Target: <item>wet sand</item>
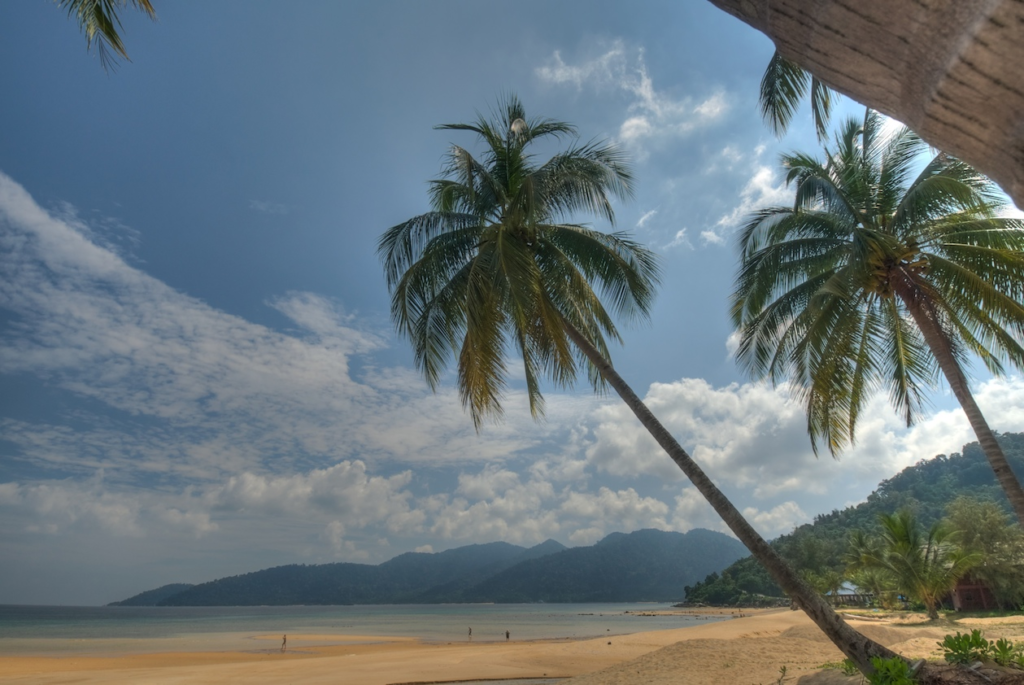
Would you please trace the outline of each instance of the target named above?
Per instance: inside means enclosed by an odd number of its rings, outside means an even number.
[[[258,684],[276,685],[288,683],[367,685],[523,678],[574,677],[570,685],[590,685],[736,683],[776,682],[781,665],[795,678],[818,671],[823,663],[841,660],[841,653],[825,639],[801,611],[777,610],[745,610],[743,618],[670,630],[577,641],[427,643],[415,639],[362,635],[288,635],[288,652],[280,653],[280,635],[251,635],[253,650],[52,657],[0,657],[0,683],[101,685]],[[910,657],[936,656],[936,641],[952,630],[949,625],[936,626],[850,619],[859,630]],[[1024,618],[980,626],[991,636],[1024,637]]]

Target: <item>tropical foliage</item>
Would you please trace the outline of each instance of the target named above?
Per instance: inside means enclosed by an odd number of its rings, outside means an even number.
[[[1008,521],[1009,506],[978,443],[965,445],[961,454],[941,455],[920,462],[885,480],[860,504],[816,516],[814,521],[774,540],[771,545],[799,572],[819,576],[829,572],[845,572],[851,534],[859,530],[872,537],[881,533],[879,516],[903,509],[913,511],[921,526],[929,527],[944,519],[953,529],[962,531],[962,545],[982,553],[983,562],[971,571],[970,576],[986,584],[1004,607],[1018,608],[1017,593],[1024,593],[1024,557],[1016,556],[1023,537],[1018,525],[1000,526],[998,512],[1002,512],[1002,521]],[[727,605],[773,604],[784,594],[753,557],[747,557],[687,588],[687,602]],[[884,608],[898,608],[897,590],[887,575],[875,569],[864,569],[846,574],[851,583],[863,592],[872,594],[875,604]],[[1024,473],[1024,434],[1002,434],[999,439],[1012,465]]]
[[[930,619],[937,619],[939,602],[955,587],[958,580],[981,561],[981,555],[966,550],[958,544],[959,533],[940,521],[922,533],[913,514],[905,509],[895,514],[881,516],[882,532],[878,539],[872,540],[859,534],[852,542],[850,555],[853,569],[872,568],[890,576],[896,588],[908,596],[924,604]]]
[[[96,44],[101,63],[105,69],[114,68],[118,57],[130,60],[119,33],[122,26],[118,11],[131,5],[155,20],[155,11],[150,0],[57,0],[59,7],[68,11],[68,17],[74,17],[85,34],[89,50]]]
[[[1004,606],[1024,607],[1024,531],[993,501],[959,497],[949,507],[948,524],[955,530],[959,531],[961,545],[981,556],[982,562],[970,571],[970,576],[990,589],[997,602]]]
[[[943,153],[923,161],[924,143],[906,127],[886,135],[882,117],[868,109],[862,122],[852,118],[841,126],[823,161],[801,152],[782,156],[787,182],[796,185],[794,205],[758,210],[743,228],[740,241],[742,263],[732,300],[732,317],[741,335],[737,357],[752,375],[778,383],[787,378],[806,405],[809,432],[815,452],[823,441],[834,455],[854,441],[858,417],[876,390],[884,390],[908,426],[923,412],[926,389],[934,385],[941,370],[964,409],[998,479],[1020,520],[1024,520],[1024,493],[969,390],[964,369],[972,353],[994,374],[1002,374],[1008,364],[1021,369],[1024,359],[1020,339],[1024,332],[1024,221],[999,216],[1005,202],[995,185],[965,164]]]

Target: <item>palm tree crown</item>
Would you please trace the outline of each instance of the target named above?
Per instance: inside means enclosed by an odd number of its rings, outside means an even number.
[[[732,317],[741,334],[737,357],[755,377],[792,380],[806,402],[809,432],[816,452],[821,439],[835,455],[854,440],[856,420],[874,390],[884,389],[908,426],[922,411],[925,387],[935,384],[941,369],[961,403],[1019,517],[1024,517],[1024,493],[1006,464],[998,465],[991,451],[1000,449],[969,392],[963,369],[971,353],[979,357],[993,374],[1002,373],[1007,362],[1020,369],[1024,362],[1022,289],[1024,282],[1024,222],[997,216],[1004,203],[995,185],[961,161],[940,152],[915,175],[925,145],[906,127],[884,136],[881,116],[868,110],[862,123],[852,119],[842,126],[824,161],[800,153],[782,156],[788,182],[797,185],[794,206],[760,209],[744,227],[740,239],[742,263],[733,298]]]
[[[440,129],[473,131],[484,145],[480,161],[462,147],[452,146],[441,178],[430,182],[431,211],[390,228],[378,243],[392,300],[392,316],[398,328],[413,344],[417,365],[434,388],[452,356],[457,356],[459,391],[477,426],[486,415],[501,416],[500,400],[507,383],[506,355],[513,349],[522,357],[531,410],[536,416],[544,410],[539,381],[545,377],[559,385],[570,384],[583,364],[596,388],[601,382],[599,374],[571,342],[567,326],[574,328],[607,357],[606,338],[620,339],[610,313],[632,317],[647,317],[659,272],[654,254],[620,233],[604,233],[564,219],[578,211],[615,221],[611,198],[631,196],[632,173],[622,153],[611,144],[575,142],[575,128],[564,122],[528,118],[519,100],[509,95],[491,119],[481,117],[473,124],[442,125]],[[531,144],[542,138],[573,138],[568,149],[539,164],[529,152]]]

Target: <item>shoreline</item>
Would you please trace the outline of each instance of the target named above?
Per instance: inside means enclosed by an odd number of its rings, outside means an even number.
[[[367,635],[298,633],[288,635],[288,651],[282,654],[275,644],[279,636],[264,633],[247,635],[251,640],[269,645],[254,651],[169,652],[125,655],[79,655],[58,657],[0,656],[0,682],[21,684],[144,685],[252,683],[256,685],[290,683],[365,685],[394,685],[398,683],[447,683],[490,679],[573,678],[571,685],[695,685],[700,683],[743,684],[775,681],[782,665],[793,678],[817,672],[824,664],[841,660],[843,656],[802,613],[785,609],[743,610],[743,618],[714,621],[672,629],[596,638],[498,642],[428,642],[420,639]],[[850,623],[870,637],[910,657],[934,657],[940,637],[951,629],[949,625],[882,623],[851,618]],[[1024,637],[1024,615],[1019,620],[999,623],[978,619],[987,636]],[[351,640],[346,644],[323,644],[338,639]],[[971,627],[976,620],[964,620],[961,628]]]

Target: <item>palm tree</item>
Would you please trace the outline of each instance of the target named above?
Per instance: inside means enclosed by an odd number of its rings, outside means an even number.
[[[892,657],[894,653],[851,629],[772,549],[660,423],[608,362],[606,336],[619,339],[610,315],[594,288],[600,289],[614,312],[632,318],[647,317],[659,271],[653,254],[621,233],[606,234],[562,219],[580,211],[614,221],[611,197],[628,198],[632,191],[632,175],[624,157],[613,145],[576,142],[541,165],[528,152],[533,141],[575,135],[573,126],[546,119],[528,119],[520,102],[510,95],[491,121],[481,117],[473,124],[444,125],[438,128],[474,132],[483,142],[484,156],[479,162],[466,149],[453,145],[442,178],[431,182],[431,211],[392,227],[380,238],[379,247],[391,296],[392,317],[400,333],[412,342],[416,364],[434,389],[450,359],[457,358],[459,392],[478,429],[485,417],[500,417],[507,372],[506,357],[514,349],[523,359],[529,404],[535,416],[542,412],[541,377],[567,387],[584,366],[594,386],[610,385],[773,578],[856,664],[870,672],[872,656]]]
[[[810,84],[810,102],[816,130],[819,141],[826,137],[836,93],[816,77],[812,75],[797,64],[785,58],[777,49],[767,67],[760,83],[759,98],[759,107],[764,121],[777,137],[781,137],[787,131],[797,107],[806,94]]]
[[[924,534],[919,530],[915,517],[906,509],[892,515],[881,514],[882,534],[878,544],[859,545],[853,542],[851,551],[855,558],[854,569],[877,569],[889,575],[902,593],[925,604],[930,619],[934,620],[939,618],[937,609],[941,600],[956,586],[957,581],[981,561],[981,554],[966,551],[958,545],[956,532],[939,521]]]
[[[1024,521],[1024,492],[972,395],[964,368],[970,352],[979,357],[993,374],[1002,374],[1006,361],[1021,369],[1024,351],[1018,341],[1024,332],[1024,221],[998,217],[1004,197],[990,181],[959,160],[939,152],[913,177],[925,144],[908,128],[883,137],[881,117],[868,109],[862,123],[851,118],[840,130],[824,162],[800,153],[782,156],[788,182],[797,184],[794,206],[766,208],[755,213],[741,232],[742,264],[733,296],[732,317],[741,334],[737,357],[753,375],[777,383],[788,376],[807,405],[808,428],[815,454],[822,439],[834,455],[854,441],[857,418],[873,391],[884,388],[908,427],[921,414],[925,387],[936,383],[940,369],[955,394],[1019,520]]]
[[[110,54],[110,50],[130,62],[128,55],[118,32],[122,25],[117,11],[131,5],[155,20],[156,15],[150,0],[58,0],[58,6],[62,9],[67,9],[69,17],[74,16],[87,39],[87,49],[91,49],[93,42],[96,42],[102,66],[106,69],[115,67],[117,57]]]
[[[834,606],[838,606],[840,593],[846,580],[844,574],[833,569],[825,569],[819,576],[824,595],[829,598]]]

